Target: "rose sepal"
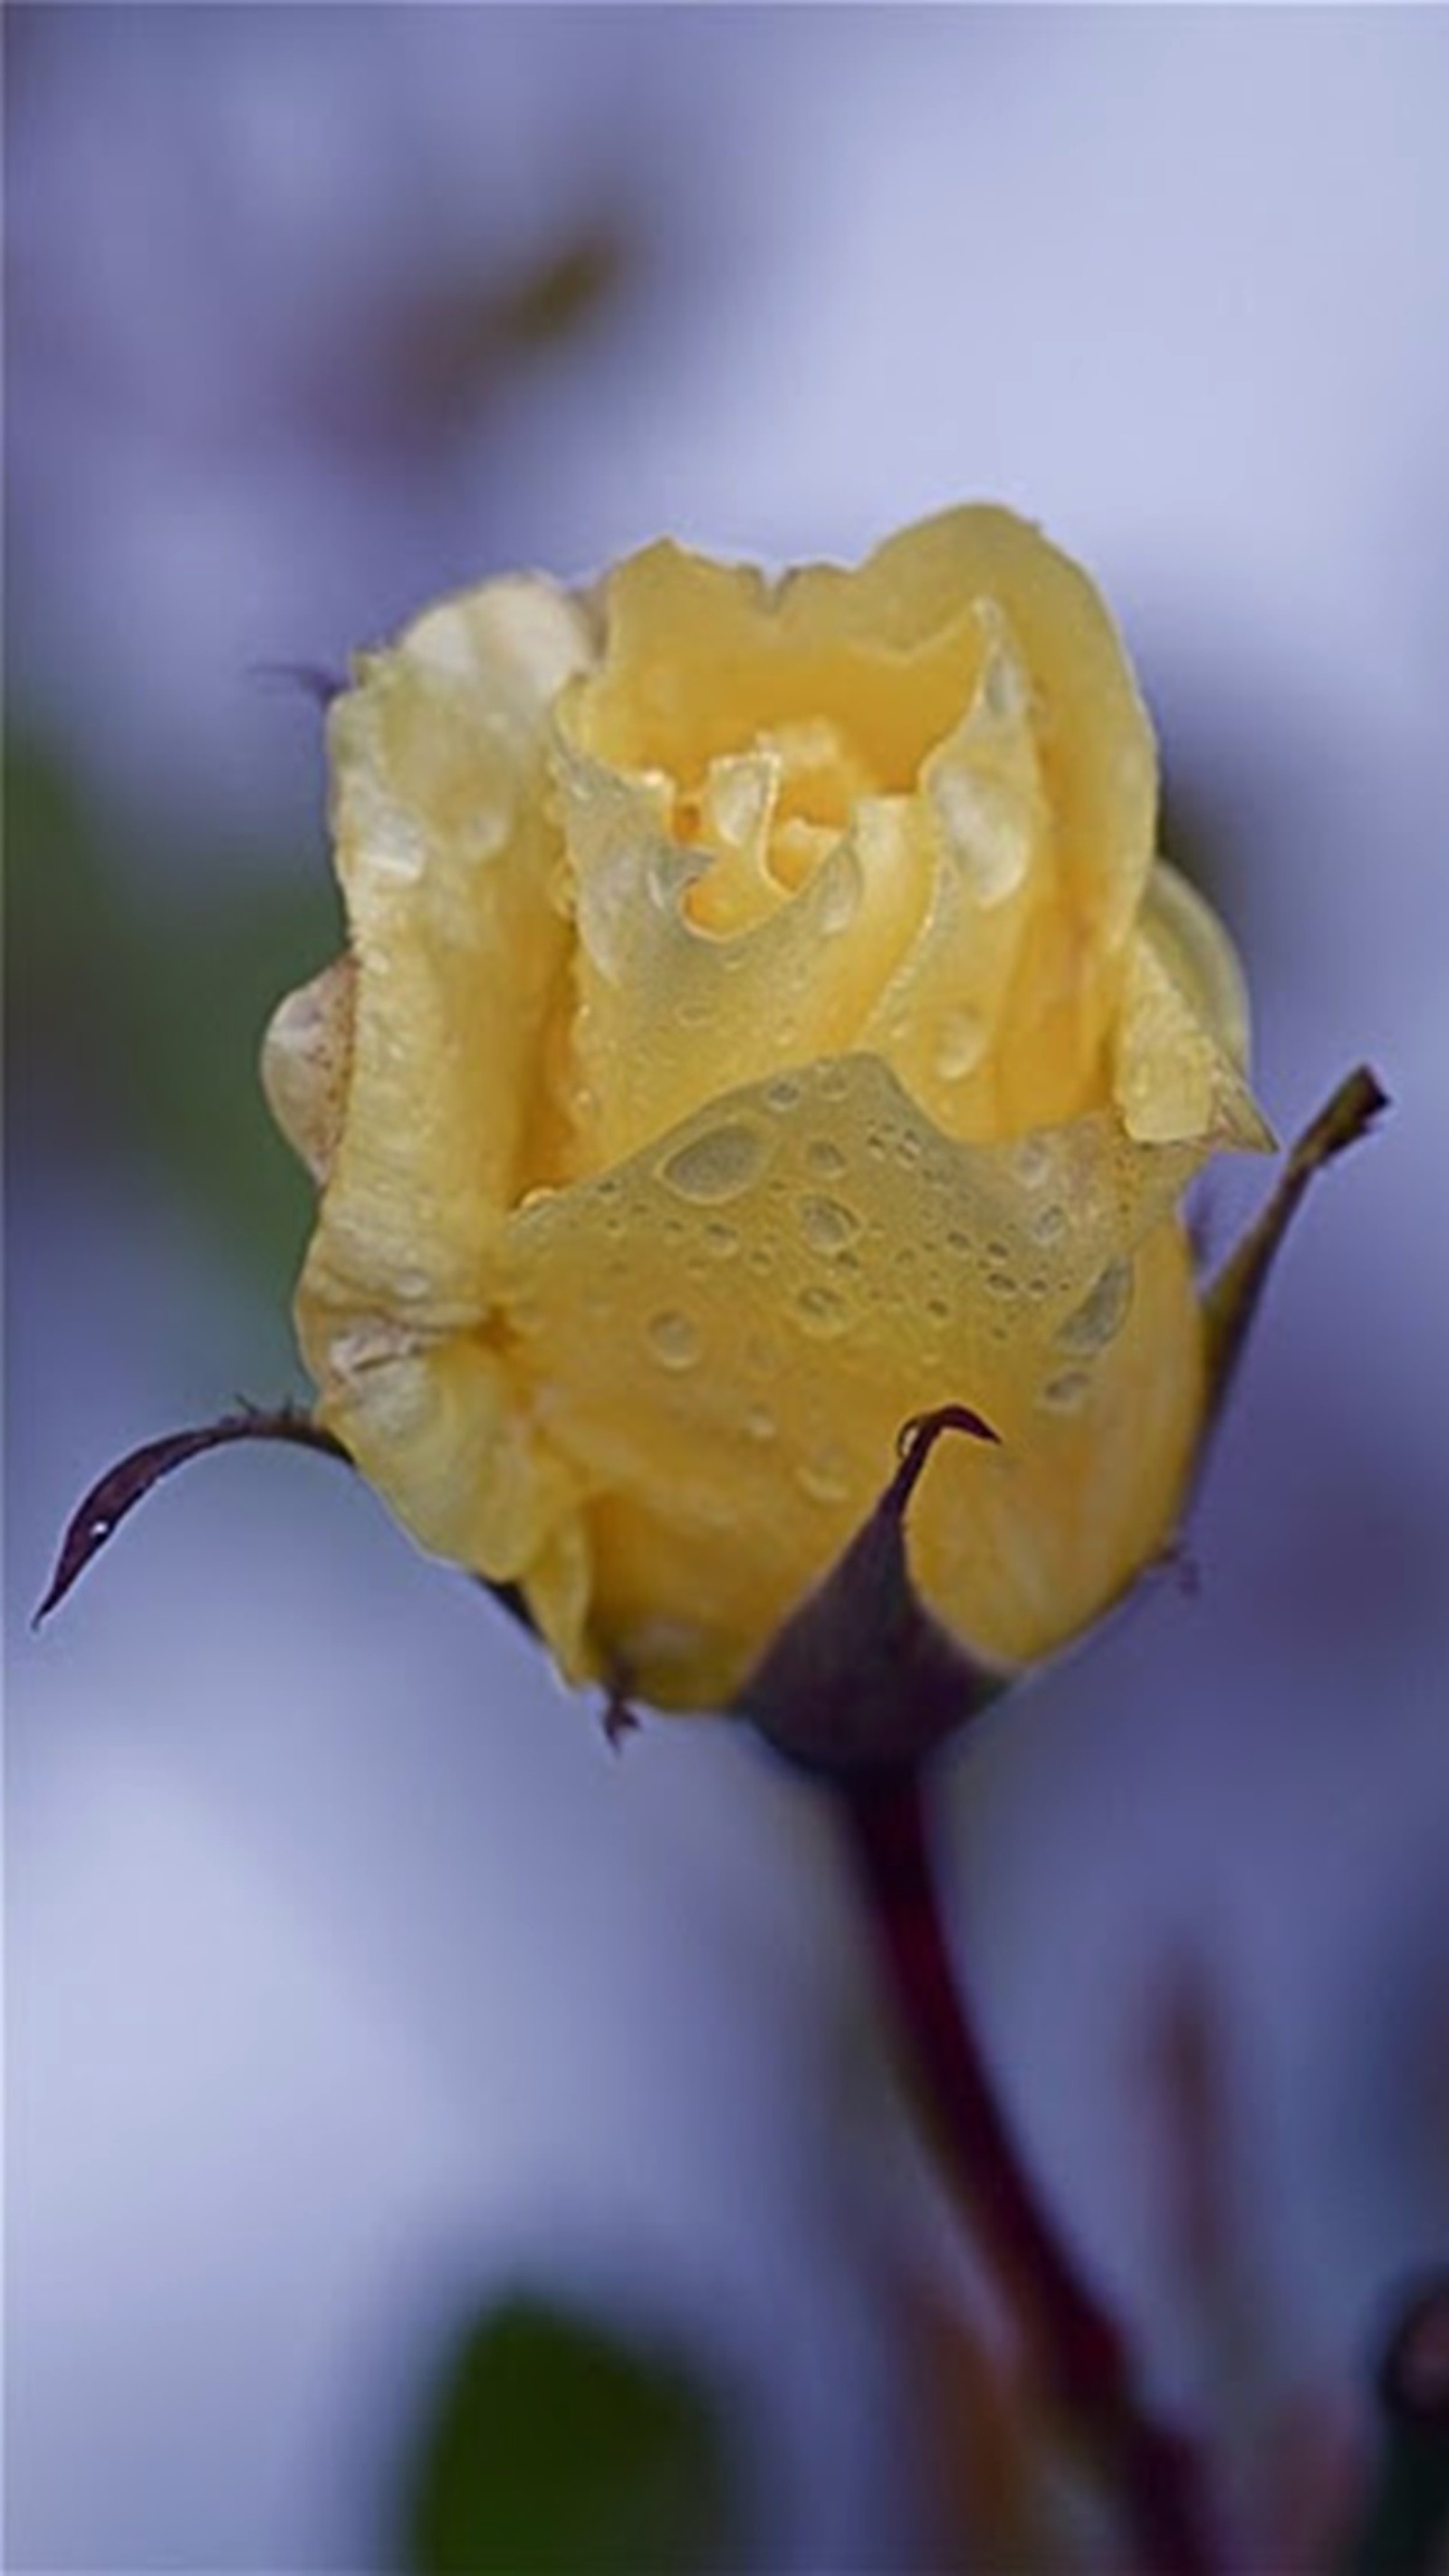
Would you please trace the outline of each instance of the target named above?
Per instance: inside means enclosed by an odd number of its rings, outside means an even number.
[[[994,1443],[998,1436],[980,1415],[953,1403],[916,1417],[901,1428],[897,1469],[861,1526],[819,1584],[783,1623],[730,1710],[750,1721],[780,1753],[808,1769],[851,1776],[916,1764],[1005,1692],[1012,1676],[971,1653],[924,1605],[912,1581],[905,1540],[908,1507],[938,1439],[950,1431]]]

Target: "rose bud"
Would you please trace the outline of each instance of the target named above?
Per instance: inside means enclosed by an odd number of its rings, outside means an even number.
[[[431,609],[357,668],[327,717],[347,952],[274,1017],[263,1055],[269,1100],[321,1189],[296,1309],[318,1417],[422,1545],[519,1597],[567,1679],[603,1681],[667,1710],[730,1706],[872,1514],[905,1423],[965,1407],[993,1436],[938,1442],[910,1502],[910,1569],[925,1612],[977,1672],[999,1677],[1050,1654],[1098,1618],[1173,1537],[1235,1332],[1268,1256],[1211,1312],[1200,1295],[1179,1204],[1209,1155],[1272,1143],[1248,1086],[1246,998],[1233,948],[1205,902],[1157,859],[1154,738],[1119,637],[1088,576],[1009,512],[973,506],[907,529],[854,571],[812,565],[778,582],[658,544],[576,596],[538,579],[494,580]]]

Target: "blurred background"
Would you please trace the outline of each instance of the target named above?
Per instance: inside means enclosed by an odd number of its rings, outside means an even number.
[[[308,1195],[260,1107],[254,1050],[269,1005],[333,944],[316,678],[443,587],[540,566],[565,578],[662,532],[767,561],[847,557],[918,513],[963,497],[1000,498],[1086,561],[1125,624],[1163,739],[1172,850],[1211,882],[1250,963],[1261,1094],[1282,1134],[1366,1055],[1395,1096],[1381,1136],[1320,1187],[1264,1318],[1194,1531],[1197,1595],[1156,1585],[1080,1658],[987,1722],[950,1779],[956,1931],[1029,2153],[1164,2400],[1210,2427],[1284,2570],[1365,2438],[1359,2392],[1384,2298],[1449,2244],[1449,20],[1440,11],[11,6],[4,18],[7,125],[8,1639],[8,2563],[17,2569],[380,2570],[441,2555],[459,2459],[487,2457],[487,2564],[854,2571],[1001,2565],[1010,2443],[985,2383],[990,2301],[953,2240],[897,2106],[865,1963],[823,1817],[746,1741],[719,1725],[656,1725],[607,1748],[588,1705],[569,1703],[501,1616],[421,1559],[359,1485],[305,1454],[244,1451],[166,1489],[39,1639],[26,1630],[66,1514],[91,1477],[152,1433],[301,1389],[287,1315]],[[1206,1214],[1216,1242],[1262,1185],[1231,1174]]]

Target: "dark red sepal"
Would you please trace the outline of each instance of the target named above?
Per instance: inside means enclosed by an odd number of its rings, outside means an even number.
[[[950,1430],[991,1442],[998,1436],[981,1417],[962,1405],[946,1405],[907,1422],[899,1436],[899,1467],[869,1516],[825,1577],[780,1628],[734,1705],[779,1751],[812,1769],[851,1774],[915,1763],[1002,1692],[1009,1678],[971,1655],[924,1606],[912,1582],[903,1534],[907,1508],[937,1440]]]
[[[289,1404],[270,1410],[244,1403],[208,1424],[164,1435],[147,1442],[110,1467],[85,1495],[67,1525],[49,1587],[32,1619],[35,1628],[59,1605],[123,1520],[169,1473],[215,1448],[247,1440],[278,1441],[311,1448],[350,1464],[349,1454],[338,1439],[298,1407]]]

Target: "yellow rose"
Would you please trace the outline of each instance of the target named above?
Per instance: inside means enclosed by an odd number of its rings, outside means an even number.
[[[912,1565],[926,1602],[979,1657],[1010,1668],[1049,1654],[1115,1599],[1173,1532],[1206,1416],[1206,1338],[1178,1201],[1208,1153],[1270,1142],[1245,1083],[1246,1009],[1235,955],[1206,905],[1155,858],[1153,736],[1119,640],[1091,581],[1022,520],[984,506],[951,511],[894,537],[856,571],[810,566],[777,583],[658,544],[579,596],[530,578],[494,581],[425,612],[392,647],[366,656],[328,719],[347,954],[277,1011],[263,1058],[272,1108],[322,1187],[296,1312],[323,1419],[423,1546],[520,1590],[566,1675],[617,1679],[661,1707],[725,1705],[871,1506],[904,1419],[954,1399],[986,1416],[1001,1444],[944,1443],[912,1512]]]

